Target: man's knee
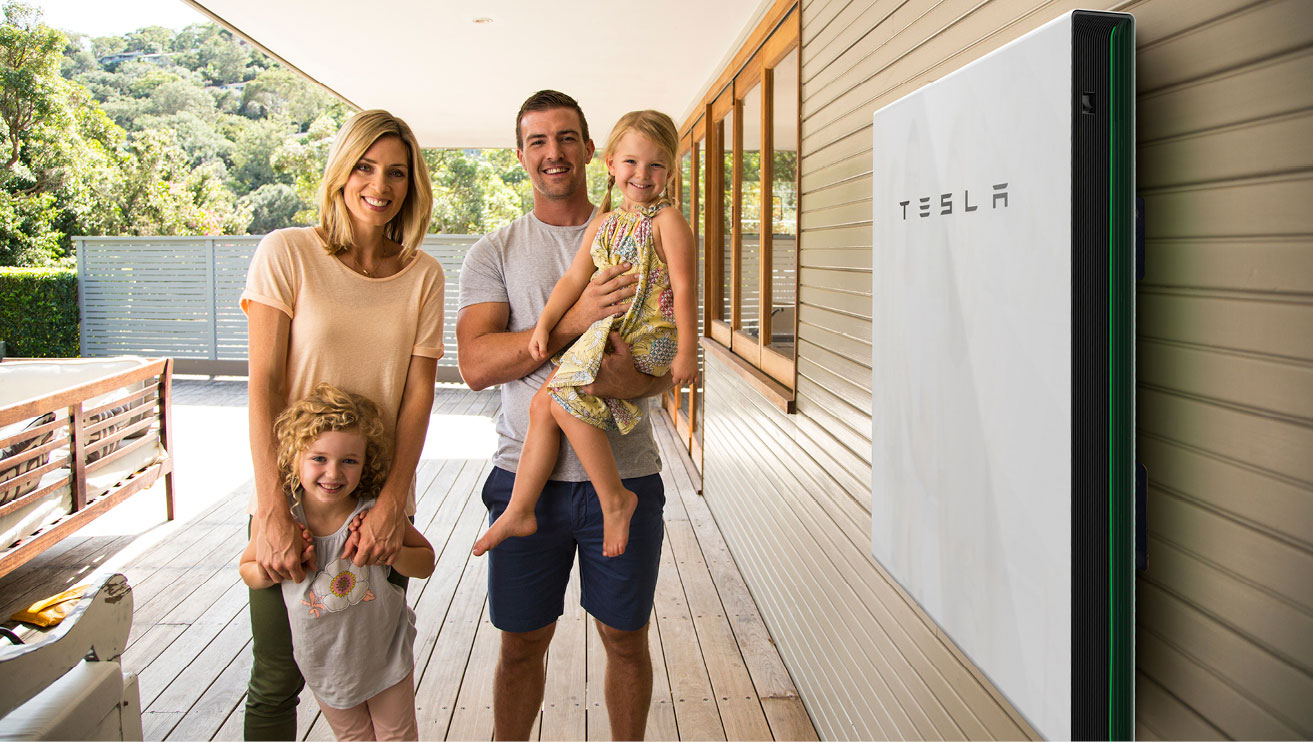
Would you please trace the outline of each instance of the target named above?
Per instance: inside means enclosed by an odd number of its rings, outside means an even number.
[[[604,648],[610,660],[634,664],[647,661],[649,657],[648,623],[636,630],[628,631],[612,628],[599,620],[595,623]]]
[[[500,654],[502,664],[515,664],[541,662],[549,646],[555,630],[555,622],[536,630],[527,632],[502,632]]]

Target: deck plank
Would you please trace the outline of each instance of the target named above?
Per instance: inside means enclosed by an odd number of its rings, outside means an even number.
[[[143,709],[151,710],[156,699],[224,630],[233,620],[239,620],[246,625],[249,634],[249,621],[246,617],[247,588],[241,584],[232,586],[211,608],[203,620],[193,622],[163,651],[138,674],[140,699]],[[162,708],[158,711],[186,711],[186,708]]]
[[[224,720],[243,704],[253,659],[248,640],[232,658],[214,681],[189,708],[167,739],[184,740],[196,740],[209,739],[218,733]]]
[[[589,617],[585,620],[588,627],[585,632],[586,650],[586,684],[585,691],[586,717],[586,740],[604,740],[611,739],[608,711],[605,702],[605,653],[593,620]]]
[[[659,621],[655,619],[655,609],[652,618],[649,622],[649,647],[653,668],[653,690],[647,725],[647,738],[655,741],[679,739],[679,728],[676,720],[675,709]]]
[[[464,740],[491,740],[493,735],[493,714],[492,709],[494,673],[500,640],[499,633],[491,624],[487,617],[485,608],[480,614],[480,618],[447,736],[451,739]]]
[[[459,581],[427,662],[421,667],[417,664],[417,672],[422,672],[417,688],[417,712],[420,736],[425,739],[446,739],[450,725],[486,599],[486,560],[470,559],[467,552],[453,570],[459,577]],[[467,503],[465,513],[473,512],[477,516],[482,505],[472,509]]]
[[[816,740],[818,735],[736,565],[704,499],[692,489],[692,480],[681,481],[681,474],[688,475],[687,470],[675,469],[671,472],[686,517],[694,532],[714,588],[730,620],[730,625],[775,740]],[[669,424],[654,426],[664,461],[679,455],[680,451]]]
[[[669,539],[663,543],[655,606],[674,706],[679,737],[706,740],[725,740],[726,736],[703,655]]]
[[[529,739],[556,740],[583,740],[587,734],[586,692],[587,688],[587,649],[590,620],[579,604],[578,563],[576,559],[564,600],[563,616],[557,621],[556,629],[547,656],[547,673],[542,712],[537,736],[531,734]]]

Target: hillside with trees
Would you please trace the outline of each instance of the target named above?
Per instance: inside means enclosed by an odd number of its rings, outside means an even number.
[[[0,158],[0,266],[71,265],[71,237],[81,235],[146,235],[261,234],[280,227],[317,221],[316,191],[332,136],[352,111],[337,99],[215,24],[201,23],[177,31],[155,26],[124,35],[94,38],[45,26],[37,9],[16,0],[6,0],[1,28]],[[481,233],[504,225],[530,207],[529,183],[512,150],[425,150],[435,190],[432,232]]]

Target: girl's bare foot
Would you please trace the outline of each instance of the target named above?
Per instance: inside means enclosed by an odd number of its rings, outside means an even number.
[[[637,496],[632,491],[622,490],[619,497],[607,499],[602,505],[604,528],[603,554],[606,558],[620,556],[626,549],[628,540],[630,521],[638,502]],[[608,507],[609,503],[615,507]]]
[[[536,532],[537,528],[536,519],[532,510],[522,514],[508,510],[503,512],[475,543],[472,552],[474,556],[480,556],[495,547],[507,538],[528,536]]]

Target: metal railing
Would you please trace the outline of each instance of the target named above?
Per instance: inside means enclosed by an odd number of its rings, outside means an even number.
[[[200,237],[73,237],[78,261],[81,352],[86,358],[122,355],[165,356],[177,359],[176,370],[186,373],[246,374],[247,324],[239,305],[249,262],[262,236]],[[459,272],[465,253],[480,235],[427,235],[421,247],[440,261],[446,279],[444,344],[447,352],[439,362],[439,380],[458,380],[454,320],[459,298]]]

